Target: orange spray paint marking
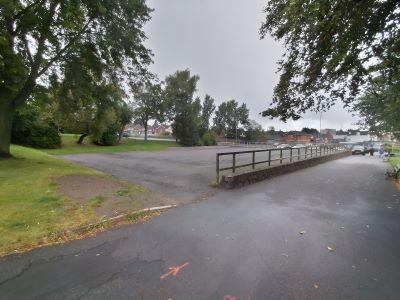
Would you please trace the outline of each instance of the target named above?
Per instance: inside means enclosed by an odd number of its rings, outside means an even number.
[[[181,270],[182,269],[190,264],[187,262],[186,262],[180,266],[170,267],[169,270],[171,270],[167,273],[161,276],[160,279],[162,280],[171,275],[174,276],[176,276]]]
[[[223,297],[223,300],[237,300],[237,297],[236,296],[226,295]]]

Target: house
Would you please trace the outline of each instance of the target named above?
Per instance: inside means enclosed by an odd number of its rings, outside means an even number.
[[[138,136],[144,134],[144,127],[142,125],[136,124],[129,124],[125,127],[125,131],[128,132],[129,135]]]
[[[322,135],[326,135],[328,132],[333,136],[337,134],[336,129],[321,129],[321,133]]]
[[[311,134],[307,134],[302,132],[296,131],[292,131],[284,134],[283,137],[284,142],[288,144],[293,143],[308,143],[313,142],[315,141],[315,137]]]
[[[172,129],[170,125],[162,124],[154,124],[152,127],[152,134],[159,136],[166,135],[171,135],[172,133]]]

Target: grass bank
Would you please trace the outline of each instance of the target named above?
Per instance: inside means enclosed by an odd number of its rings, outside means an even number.
[[[142,151],[160,151],[168,149],[170,147],[175,147],[179,145],[175,142],[169,141],[155,141],[151,140],[147,141],[128,139],[124,138],[119,145],[111,146],[100,146],[90,143],[89,138],[86,139],[84,144],[80,145],[75,142],[78,140],[78,135],[72,134],[62,134],[62,148],[58,149],[52,149],[44,150],[46,153],[56,155],[70,154],[87,153],[114,153],[119,152]]]
[[[59,238],[55,233],[78,227],[93,222],[99,221],[103,213],[96,213],[96,209],[104,209],[106,199],[89,198],[78,201],[60,192],[62,188],[60,179],[69,179],[64,181],[70,184],[72,178],[91,179],[88,183],[92,185],[93,179],[101,179],[101,186],[109,182],[112,189],[108,192],[114,197],[112,202],[121,205],[127,209],[133,207],[134,209],[141,208],[147,204],[140,200],[136,201],[136,196],[146,195],[148,191],[139,186],[122,183],[100,172],[56,158],[41,151],[19,146],[12,146],[13,159],[0,159],[0,256],[10,253],[16,250],[22,250],[45,244],[57,242]],[[78,195],[85,194],[84,188],[80,194],[79,186],[75,186]],[[71,190],[71,188],[63,186],[66,191]],[[114,212],[115,206],[109,208]]]
[[[393,167],[399,164],[400,164],[400,156],[398,156],[390,158],[390,162]]]

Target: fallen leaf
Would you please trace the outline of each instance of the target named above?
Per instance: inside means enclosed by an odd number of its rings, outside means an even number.
[[[298,233],[302,235],[306,233],[306,230],[303,230]]]
[[[102,254],[98,253],[97,252],[96,256],[100,256]]]
[[[331,252],[332,251],[335,249],[331,248],[333,247],[327,246],[327,250]]]
[[[319,285],[318,284],[314,284],[314,288],[317,289],[319,288]]]
[[[284,256],[288,258],[290,256],[287,254],[283,253],[282,256]]]
[[[344,230],[346,228],[342,226],[342,227],[339,228],[342,230]]]

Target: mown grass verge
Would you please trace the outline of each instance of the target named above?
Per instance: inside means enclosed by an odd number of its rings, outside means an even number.
[[[400,156],[398,156],[390,158],[390,162],[393,167],[395,167],[395,166],[400,164]]]
[[[119,145],[111,146],[99,146],[91,143],[89,137],[85,139],[85,143],[80,145],[75,142],[78,140],[78,135],[72,134],[62,134],[62,147],[59,149],[50,149],[44,150],[46,153],[56,155],[70,154],[87,153],[114,153],[119,152],[142,151],[160,151],[168,149],[170,147],[175,147],[179,145],[172,141],[155,141],[151,140],[147,141],[137,140],[124,138]]]
[[[0,159],[0,257],[16,251],[20,252],[37,246],[50,244],[66,240],[59,233],[91,223],[100,221],[101,216],[95,214],[93,208],[103,205],[104,199],[95,199],[93,205],[85,206],[59,193],[59,187],[55,179],[65,176],[90,176],[106,178],[110,180],[115,180],[105,174],[86,167],[71,163],[47,154],[41,151],[19,146],[12,146],[13,159]],[[140,193],[140,189],[133,189],[133,193]],[[75,238],[76,236],[70,235],[66,238]]]

